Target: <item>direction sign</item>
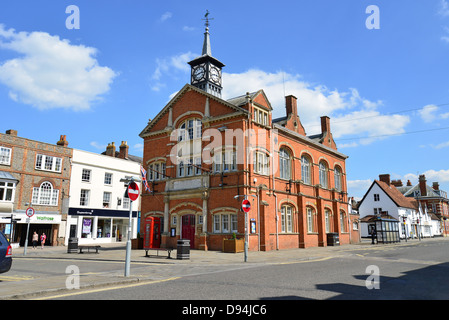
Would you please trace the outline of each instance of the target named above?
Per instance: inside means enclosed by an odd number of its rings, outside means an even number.
[[[242,210],[245,212],[249,212],[251,208],[251,205],[249,200],[246,199],[242,201]]]
[[[134,182],[131,182],[128,187],[127,192],[128,190],[128,196],[131,201],[136,201],[139,195],[139,189],[138,185]]]
[[[34,209],[31,207],[30,207],[26,209],[26,214],[28,217],[32,217],[35,213]]]

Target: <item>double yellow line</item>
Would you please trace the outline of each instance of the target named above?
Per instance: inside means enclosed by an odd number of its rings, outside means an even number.
[[[95,289],[78,290],[58,295],[43,297],[32,299],[33,300],[46,300],[55,299],[73,296],[78,295],[94,293],[102,292],[106,291],[122,289],[135,287],[159,283],[175,280],[181,278],[179,277],[171,277],[173,278],[169,278],[160,280],[146,281],[135,283],[130,284],[126,284],[115,286],[101,288]]]

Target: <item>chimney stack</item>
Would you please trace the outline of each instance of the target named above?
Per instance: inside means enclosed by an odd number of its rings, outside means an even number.
[[[412,186],[412,184],[410,180],[407,180],[407,184],[405,185],[409,186]]]
[[[127,145],[127,141],[122,141],[122,142],[119,148],[119,155],[118,157],[122,159],[128,159],[128,154],[129,146]]]
[[[106,155],[113,157],[115,157],[116,147],[115,148],[115,143],[113,142],[109,144],[108,145],[106,149]]]
[[[325,133],[329,133],[328,134],[332,131],[330,131],[330,118],[327,116],[322,116],[321,119],[321,129],[323,136]]]
[[[291,113],[293,116],[297,116],[298,115],[297,110],[297,99],[295,96],[291,95],[285,97],[286,103],[286,110],[287,116],[288,118]]]
[[[426,180],[425,175],[420,175],[419,178],[419,185],[421,196],[427,196]]]
[[[6,131],[6,134],[13,136],[17,136],[18,133],[17,130],[10,129]]]
[[[439,183],[437,182],[433,182],[433,189],[437,191],[439,190]]]
[[[386,183],[388,185],[390,185],[390,174],[382,174],[380,175],[379,176],[379,180]]]
[[[60,146],[67,147],[68,145],[68,141],[66,139],[66,135],[60,135],[60,139],[56,144]]]
[[[403,185],[402,181],[400,180],[392,180],[391,183],[393,185],[396,187],[402,187]]]

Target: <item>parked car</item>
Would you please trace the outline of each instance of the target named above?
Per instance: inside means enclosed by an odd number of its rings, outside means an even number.
[[[9,271],[11,267],[12,263],[12,248],[5,236],[0,230],[0,273],[3,273]]]

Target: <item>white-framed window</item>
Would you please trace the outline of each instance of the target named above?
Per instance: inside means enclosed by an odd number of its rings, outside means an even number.
[[[269,173],[269,158],[268,154],[259,151],[255,151],[254,154],[254,172],[259,174],[268,175]]]
[[[325,209],[325,232],[328,233],[330,232],[330,228],[331,220],[330,211],[329,209]]]
[[[124,197],[123,200],[123,209],[129,209],[130,207],[130,199],[126,197]]]
[[[235,214],[227,214],[223,213],[225,214],[215,214],[213,217],[213,232],[216,233],[228,233],[237,232],[238,225],[237,220],[237,215]]]
[[[0,181],[0,202],[14,202],[15,187],[15,183],[14,182],[4,181]]]
[[[284,148],[281,148],[279,154],[279,160],[280,178],[285,179],[291,179],[291,160],[289,152]]]
[[[236,164],[237,158],[236,151],[231,147],[224,147],[222,148],[218,148],[214,150],[214,162],[213,169],[216,173],[233,171],[237,170],[237,162]]]
[[[90,190],[85,189],[81,189],[80,196],[80,206],[87,206],[89,205],[90,191]]]
[[[6,165],[10,165],[11,157],[11,150],[12,149],[1,146],[0,147],[0,164]]]
[[[326,164],[324,162],[320,162],[319,165],[319,181],[320,185],[324,188],[326,188],[328,187],[328,183],[327,174],[328,172]]]
[[[293,207],[289,205],[283,205],[281,208],[281,232],[284,233],[291,233],[293,230],[293,224],[292,220],[293,212]]]
[[[111,192],[104,192],[103,195],[103,208],[111,208],[111,200],[112,196]]]
[[[105,175],[104,180],[104,184],[107,185],[112,185],[112,180],[113,174],[111,173],[106,172]]]
[[[379,194],[374,194],[374,201],[380,201],[380,197]]]
[[[303,155],[301,158],[301,177],[303,181],[303,183],[307,184],[311,184],[311,162],[308,157]]]
[[[340,213],[340,224],[341,232],[346,232],[346,216],[345,212],[341,210]]]
[[[184,141],[187,140],[191,140],[201,138],[202,134],[202,123],[200,119],[189,119],[185,121],[179,126],[178,133],[178,142]]]
[[[148,177],[148,181],[153,181],[162,180],[166,179],[166,163],[164,162],[157,162],[150,164],[147,171]]]
[[[91,170],[89,169],[82,169],[81,181],[84,182],[90,182],[91,180]]]
[[[336,190],[341,191],[342,189],[342,172],[340,168],[338,167],[336,167],[334,171],[334,175],[335,185]]]
[[[44,182],[39,186],[41,187],[35,187],[33,188],[32,199],[32,204],[38,205],[42,205],[57,206],[58,202],[59,190],[55,190],[50,182]]]
[[[177,176],[179,177],[201,175],[201,155],[202,151],[201,147],[202,143],[201,139],[202,135],[202,120],[195,118],[183,121],[177,130],[178,137],[177,152]]]
[[[37,154],[36,159],[35,169],[42,170],[46,171],[61,172],[62,166],[62,158],[44,155],[42,154]]]
[[[264,110],[258,108],[254,108],[254,121],[259,124],[262,125],[267,126],[269,125],[268,120],[268,112]]]
[[[315,212],[313,208],[311,207],[306,207],[307,219],[307,227],[308,233],[312,233],[315,232]]]

